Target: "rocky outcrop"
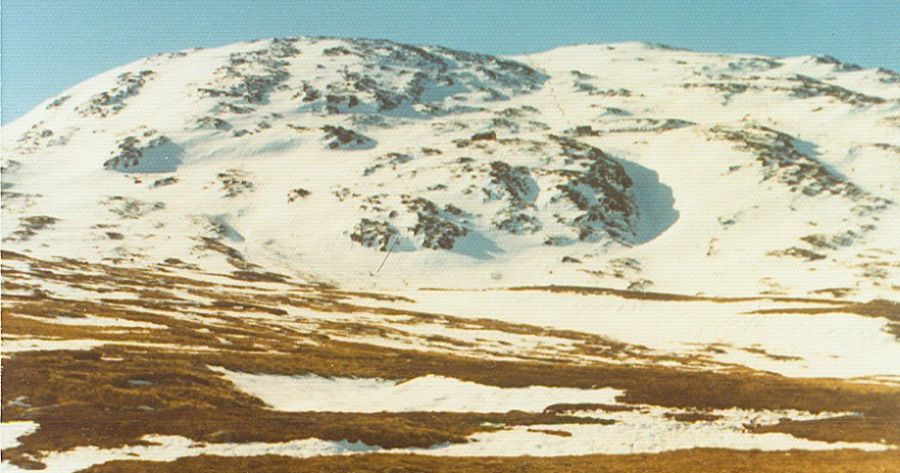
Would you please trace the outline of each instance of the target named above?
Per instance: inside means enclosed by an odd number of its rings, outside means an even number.
[[[152,212],[164,209],[166,207],[164,202],[148,202],[121,196],[110,196],[99,203],[107,207],[110,212],[124,219],[138,219]]]
[[[324,58],[333,62],[342,73],[339,81],[309,80],[302,82],[302,93],[293,95],[304,103],[300,110],[318,111],[330,114],[357,113],[377,113],[401,115],[406,117],[436,116],[473,110],[470,106],[444,103],[444,99],[452,96],[477,98],[486,101],[507,99],[511,96],[538,89],[546,78],[543,74],[521,63],[489,56],[463,52],[437,47],[419,47],[384,41],[354,39],[341,41],[322,50]]]
[[[312,193],[305,189],[301,188],[297,188],[288,192],[288,203],[291,203],[297,200],[304,199]]]
[[[537,197],[539,189],[528,167],[522,166],[512,166],[502,161],[495,161],[490,163],[490,181],[488,185],[482,188],[486,201],[503,200],[507,201],[507,206],[496,213],[491,223],[496,228],[514,234],[536,233],[542,229],[542,224],[540,220],[534,213],[534,202]]]
[[[751,124],[740,127],[715,126],[712,130],[714,136],[735,143],[736,148],[753,154],[762,168],[763,181],[772,179],[787,185],[791,191],[803,193],[808,196],[815,196],[825,192],[854,199],[870,197],[865,191],[835,172],[799,148],[797,139],[790,135],[762,125]]]
[[[196,119],[196,123],[197,129],[231,130],[232,126],[230,123],[222,119],[216,117],[207,116]]]
[[[461,209],[451,205],[440,208],[432,201],[419,197],[414,197],[407,195],[401,196],[402,202],[409,211],[416,214],[417,221],[409,230],[417,237],[422,248],[452,250],[459,239],[467,235],[469,230],[461,220],[464,213]]]
[[[811,60],[816,64],[831,65],[834,72],[853,72],[862,70],[861,66],[854,64],[843,62],[829,55],[824,55],[820,56],[814,56]]]
[[[16,141],[16,150],[25,153],[30,153],[53,146],[61,146],[66,144],[69,140],[74,129],[71,128],[63,133],[58,133],[51,129],[44,126],[44,122],[37,122]]]
[[[389,166],[391,169],[396,170],[398,166],[409,162],[414,159],[411,154],[405,153],[392,152],[376,158],[376,163],[370,166],[365,169],[363,175],[368,176],[373,174],[378,170]]]
[[[118,142],[116,149],[111,152],[112,157],[103,163],[105,169],[134,173],[147,173],[170,172],[175,171],[182,162],[183,149],[165,135],[158,135],[155,130],[148,130],[142,134],[128,136]]]
[[[400,237],[400,231],[393,225],[384,221],[379,221],[363,218],[355,226],[350,236],[352,241],[359,243],[363,246],[385,252],[390,250],[393,245],[396,245]]]
[[[507,197],[517,205],[524,206],[534,203],[538,188],[527,166],[512,166],[502,161],[492,161],[490,165],[490,184],[482,189],[487,200],[499,200]]]
[[[827,83],[811,77],[799,74],[789,79],[794,85],[785,89],[794,97],[803,99],[815,97],[830,97],[840,102],[855,106],[864,106],[884,103],[885,99],[856,92],[842,87]]]
[[[377,144],[373,139],[349,129],[338,126],[326,125],[320,129],[325,132],[322,140],[326,142],[327,148],[335,150],[362,150],[374,148]]]
[[[541,173],[555,184],[557,194],[550,198],[551,205],[558,207],[562,204],[574,205],[578,212],[572,213],[561,209],[554,214],[559,215],[558,220],[576,231],[578,239],[582,241],[597,241],[607,236],[618,241],[625,241],[634,234],[633,223],[637,216],[637,209],[629,192],[632,182],[621,164],[610,158],[601,150],[569,138],[551,135],[551,139],[561,147],[561,155],[556,159],[562,159],[567,166],[560,168],[542,169]]]
[[[199,94],[212,97],[223,97],[249,104],[263,104],[267,102],[269,94],[277,88],[288,87],[284,84],[290,76],[286,69],[289,63],[285,59],[300,55],[300,50],[295,47],[296,40],[275,39],[271,41],[267,47],[249,52],[231,53],[228,63],[217,71],[218,78],[206,86],[198,89]]]
[[[4,241],[16,241],[21,242],[29,240],[36,235],[38,231],[46,229],[56,224],[60,220],[54,217],[38,215],[34,216],[24,217],[19,219],[19,228],[11,233],[9,237],[5,238]]]
[[[114,87],[91,97],[89,101],[75,109],[83,116],[92,116],[106,117],[119,112],[125,107],[125,103],[128,98],[138,94],[140,90],[155,74],[153,70],[143,70],[136,72],[127,72],[118,76]]]

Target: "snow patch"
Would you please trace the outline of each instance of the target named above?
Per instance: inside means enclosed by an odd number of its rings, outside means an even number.
[[[356,412],[507,412],[513,410],[539,412],[550,405],[560,403],[590,403],[611,404],[623,392],[615,388],[585,389],[533,386],[518,388],[502,388],[441,376],[429,375],[402,381],[373,378],[328,378],[312,374],[300,376],[253,374],[229,371],[223,368],[214,368],[244,391],[259,398],[277,410],[289,411]]]
[[[20,445],[19,438],[32,434],[38,430],[39,424],[29,421],[18,421],[14,422],[6,422],[0,423],[0,450],[4,450],[10,448]]]

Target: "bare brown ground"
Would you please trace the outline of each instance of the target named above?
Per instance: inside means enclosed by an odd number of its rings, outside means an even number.
[[[185,458],[169,463],[130,461],[117,461],[87,469],[86,473],[158,473],[169,472],[190,473],[236,472],[273,473],[291,472],[332,473],[366,472],[377,473],[413,473],[417,472],[456,473],[482,472],[487,473],[772,473],[893,473],[900,470],[900,452],[867,453],[850,450],[818,452],[800,451],[780,452],[738,451],[718,449],[694,449],[654,454],[630,455],[595,455],[568,457],[456,457],[452,458],[415,455],[374,454],[339,457],[317,457],[305,459],[295,459],[277,456],[243,457],[231,458],[208,456]]]

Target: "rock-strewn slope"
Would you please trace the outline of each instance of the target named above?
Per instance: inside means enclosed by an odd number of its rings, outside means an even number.
[[[893,72],[845,64],[830,57],[777,58],[705,54],[640,43],[570,47],[520,58],[501,58],[434,47],[361,39],[296,38],[253,41],[209,50],[198,49],[150,57],[100,75],[52,98],[3,130],[3,240],[12,249],[48,256],[66,255],[89,260],[148,264],[175,258],[219,270],[238,261],[353,286],[453,286],[572,283],[686,292],[795,294],[832,293],[888,296],[898,290],[900,239],[889,223],[898,219],[900,91]]]

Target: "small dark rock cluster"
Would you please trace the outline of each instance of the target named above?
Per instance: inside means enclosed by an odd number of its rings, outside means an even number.
[[[217,179],[220,184],[225,196],[229,198],[233,198],[246,192],[251,192],[255,189],[255,185],[249,179],[248,174],[242,171],[234,169],[230,169],[222,173],[217,174]]]
[[[39,231],[55,225],[60,219],[49,216],[30,216],[19,219],[19,224],[20,228],[10,234],[4,241],[27,241],[37,234],[38,230]]]
[[[311,194],[311,192],[305,189],[301,188],[297,188],[288,192],[288,202],[291,203],[297,200],[305,198]]]
[[[349,129],[338,126],[326,125],[320,129],[325,132],[324,139],[327,143],[326,146],[330,149],[353,150],[370,149],[375,147],[376,142],[368,137]]]
[[[126,171],[140,166],[145,155],[149,151],[172,143],[171,139],[164,135],[157,136],[144,143],[144,140],[155,134],[155,131],[148,131],[142,136],[129,136],[119,141],[117,145],[117,149],[112,152],[113,157],[104,162],[104,168],[112,170]]]

